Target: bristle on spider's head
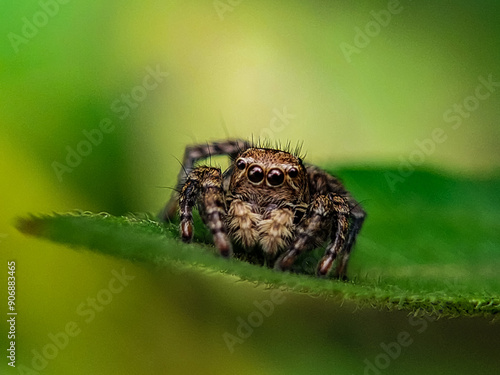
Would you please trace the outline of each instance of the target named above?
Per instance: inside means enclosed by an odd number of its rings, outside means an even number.
[[[290,140],[286,141],[283,145],[280,140],[260,139],[260,138],[256,139],[255,140],[253,136],[249,142],[249,147],[254,148],[265,149],[280,150],[289,153],[294,156],[302,160],[306,156],[302,149],[303,147],[303,141],[298,141],[294,146]]]

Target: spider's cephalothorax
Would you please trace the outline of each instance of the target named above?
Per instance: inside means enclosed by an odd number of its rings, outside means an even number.
[[[343,187],[339,180],[320,169],[310,165],[304,165],[299,156],[286,151],[252,145],[247,142],[238,140],[213,143],[186,147],[183,161],[184,167],[178,178],[180,193],[174,193],[164,211],[163,218],[168,220],[175,216],[179,206],[181,234],[184,241],[191,241],[193,234],[192,209],[196,205],[204,222],[212,232],[215,245],[223,256],[230,256],[232,252],[231,240],[242,245],[249,252],[261,251],[269,261],[273,261],[276,269],[289,270],[300,254],[328,243],[323,258],[318,262],[317,275],[326,276],[337,258],[336,277],[345,278],[347,264],[352,246],[365,217],[365,212]],[[195,162],[213,155],[228,154],[233,162],[223,175],[219,168],[204,166],[194,167]]]

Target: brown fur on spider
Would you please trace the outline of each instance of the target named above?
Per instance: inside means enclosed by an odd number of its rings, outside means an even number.
[[[304,164],[296,152],[284,151],[240,140],[227,140],[218,142],[188,146],[185,151],[182,169],[178,177],[178,190],[173,193],[163,212],[163,220],[171,220],[179,211],[181,237],[186,242],[190,242],[193,236],[193,207],[197,207],[201,217],[212,233],[215,246],[223,257],[230,257],[233,252],[232,242],[241,245],[249,252],[260,251],[277,270],[289,270],[300,254],[327,244],[324,255],[317,265],[317,276],[325,276],[329,274],[336,259],[335,277],[345,280],[348,261],[352,247],[366,215],[359,203],[354,200],[337,178],[312,165]],[[219,168],[205,166],[195,166],[195,162],[216,155],[228,155],[231,159],[231,165],[223,174]]]

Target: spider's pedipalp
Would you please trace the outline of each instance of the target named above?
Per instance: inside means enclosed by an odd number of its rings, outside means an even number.
[[[260,217],[257,213],[253,212],[251,204],[238,199],[234,199],[230,204],[228,215],[230,219],[228,223],[228,230],[232,237],[246,248],[250,248],[256,244],[258,239],[258,234],[256,227]]]
[[[285,248],[292,240],[294,232],[293,228],[294,214],[292,210],[288,208],[277,208],[267,213],[269,214],[258,223],[258,231],[260,239],[260,243],[265,254],[269,255],[273,259],[279,251]]]

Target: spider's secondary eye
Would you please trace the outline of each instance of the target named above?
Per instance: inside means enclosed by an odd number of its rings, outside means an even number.
[[[248,177],[250,181],[254,183],[258,183],[263,180],[264,176],[264,173],[261,167],[260,167],[256,165],[254,166],[252,166],[248,171]]]
[[[268,174],[267,176],[267,180],[271,185],[276,186],[280,185],[283,183],[284,179],[284,173],[279,169],[271,169]]]
[[[289,169],[288,173],[291,178],[294,178],[298,176],[298,170],[294,167],[293,167]]]
[[[237,168],[241,170],[245,169],[246,165],[246,162],[242,159],[238,159],[240,160],[237,160],[236,164]]]

